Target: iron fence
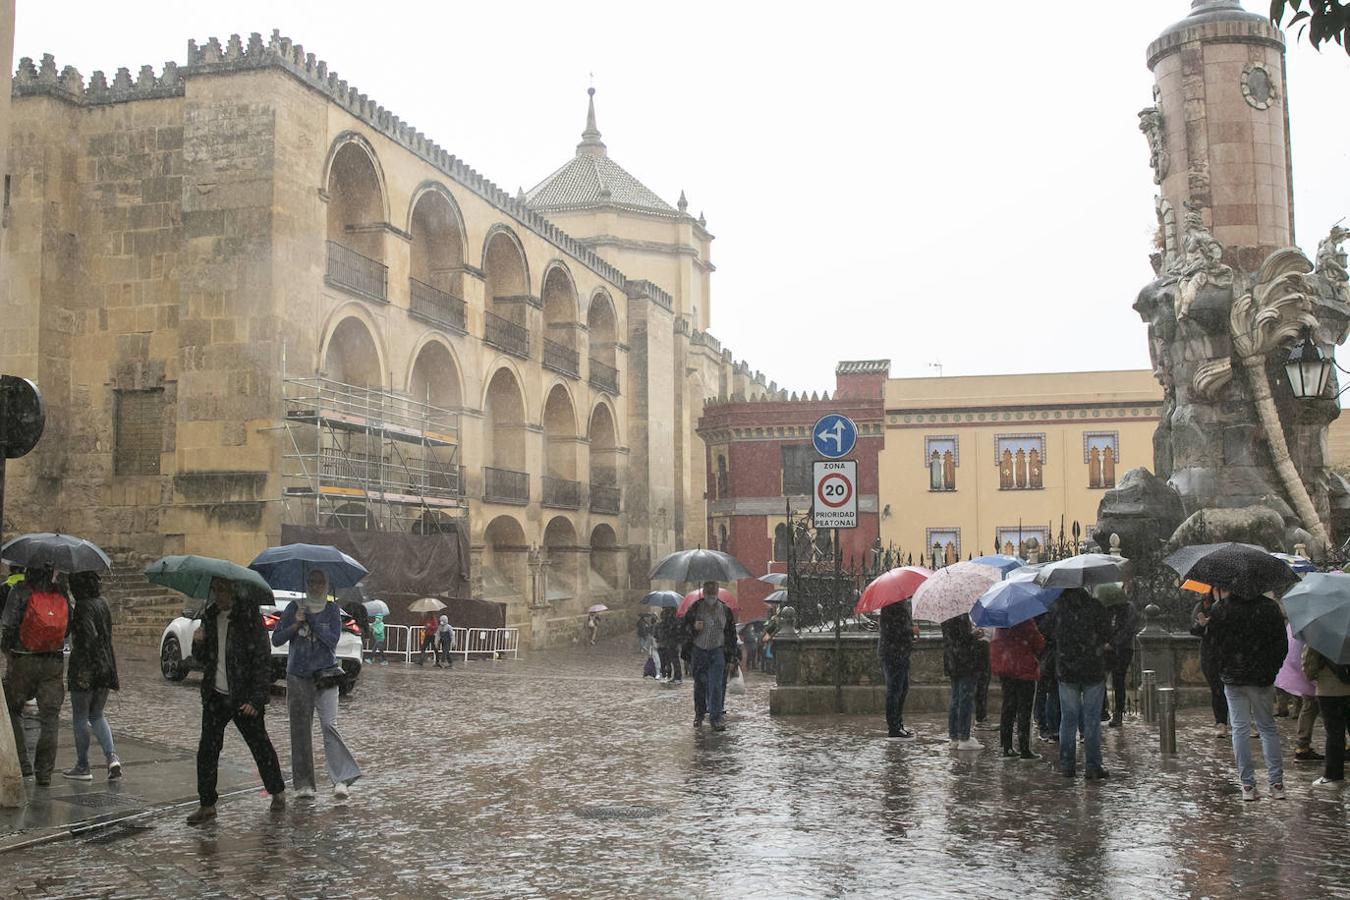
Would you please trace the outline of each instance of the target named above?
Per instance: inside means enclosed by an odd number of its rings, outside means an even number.
[[[387,301],[387,266],[337,242],[327,241],[327,263],[325,277],[327,282],[376,300]]]

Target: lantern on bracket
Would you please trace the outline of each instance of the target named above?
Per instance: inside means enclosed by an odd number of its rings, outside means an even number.
[[[1332,360],[1323,354],[1316,344],[1311,327],[1305,329],[1303,337],[1291,347],[1284,367],[1290,386],[1295,397],[1301,400],[1319,400],[1325,393],[1333,366]]]

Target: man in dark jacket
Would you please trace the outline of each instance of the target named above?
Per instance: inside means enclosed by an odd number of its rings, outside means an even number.
[[[955,748],[961,750],[981,750],[984,746],[972,738],[970,733],[975,691],[981,663],[980,656],[986,652],[973,630],[969,616],[964,614],[941,623],[944,642],[944,673],[950,678],[951,694],[949,706],[949,739]]]
[[[1133,659],[1134,641],[1138,628],[1138,618],[1133,606],[1124,595],[1123,589],[1112,585],[1105,585],[1098,589],[1097,596],[1104,601],[1109,601],[1104,591],[1118,595],[1113,603],[1107,608],[1111,632],[1111,649],[1107,660],[1112,682],[1111,686],[1114,699],[1114,713],[1110,716],[1109,727],[1122,727],[1126,698],[1128,672]],[[1102,717],[1106,720],[1108,703],[1104,697]]]
[[[91,732],[104,752],[109,781],[121,778],[121,766],[104,710],[110,692],[120,688],[112,639],[112,619],[106,600],[102,596],[99,576],[93,572],[73,573],[68,581],[74,601],[70,634],[70,652],[67,667],[67,685],[71,698],[76,764],[62,773],[63,777],[90,782],[92,778],[88,757]]]
[[[1076,773],[1077,738],[1080,728],[1084,739],[1085,777],[1090,780],[1105,778],[1109,774],[1102,764],[1100,740],[1100,715],[1105,693],[1106,654],[1110,649],[1111,636],[1109,619],[1101,602],[1083,589],[1073,588],[1064,591],[1056,602],[1053,612],[1053,629],[1056,651],[1055,663],[1061,714],[1059,746],[1061,775],[1072,778]]]
[[[1289,648],[1282,614],[1276,601],[1260,595],[1252,597],[1214,588],[1216,600],[1207,616],[1197,617],[1197,622],[1208,627],[1213,636],[1218,674],[1223,684],[1231,721],[1232,741],[1244,800],[1256,800],[1255,775],[1251,759],[1250,730],[1254,722],[1260,737],[1272,799],[1285,799],[1280,741],[1273,714],[1274,700],[1274,679],[1282,666]]]
[[[6,653],[8,662],[4,680],[4,691],[17,752],[24,777],[35,776],[37,786],[50,786],[57,751],[60,711],[65,699],[63,636],[57,632],[51,646],[29,646],[24,639],[24,623],[30,599],[36,593],[65,598],[66,610],[65,634],[69,634],[71,614],[69,600],[56,582],[51,567],[31,568],[22,580],[12,584],[0,620],[0,650]],[[39,739],[33,758],[29,760],[22,718],[23,706],[31,699],[36,699],[39,712]]]
[[[202,663],[202,725],[197,757],[197,776],[200,807],[187,818],[188,825],[198,825],[215,816],[218,762],[226,725],[233,721],[249,749],[272,800],[271,809],[283,810],[285,785],[274,748],[265,727],[264,714],[272,681],[270,644],[255,599],[240,595],[238,586],[219,577],[211,582],[210,604],[204,612],[202,624],[193,637],[193,656]]]
[[[906,600],[883,607],[880,613],[878,652],[882,672],[886,686],[885,712],[889,738],[910,739],[914,737],[914,732],[903,725],[904,706],[909,687],[909,671],[913,641],[917,631],[912,620],[911,601]]]
[[[703,586],[702,595],[686,612],[681,625],[687,638],[684,655],[689,660],[695,683],[694,687],[695,727],[701,727],[705,715],[710,717],[712,729],[724,732],[723,713],[727,678],[730,669],[738,658],[735,613],[719,599],[717,582],[706,582]]]
[[[1229,711],[1222,681],[1219,676],[1214,636],[1209,627],[1213,598],[1212,594],[1208,594],[1193,608],[1190,631],[1192,635],[1200,639],[1199,655],[1201,671],[1210,689],[1212,710],[1217,736],[1222,737],[1227,736]]]

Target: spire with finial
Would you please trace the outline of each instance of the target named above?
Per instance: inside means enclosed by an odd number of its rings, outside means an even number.
[[[677,204],[678,209],[681,213],[685,213],[687,211],[688,203],[685,193],[682,189]]]
[[[577,147],[577,155],[607,156],[606,146],[601,140],[601,134],[597,128],[594,101],[595,88],[591,86],[588,90],[588,109],[586,127],[582,134],[583,140]]]

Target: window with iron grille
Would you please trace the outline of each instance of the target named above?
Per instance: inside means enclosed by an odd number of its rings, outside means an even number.
[[[115,395],[115,435],[114,470],[117,475],[160,475],[160,463],[163,446],[163,389],[141,390],[117,391]]]
[[[809,495],[814,491],[812,464],[817,458],[814,448],[808,444],[802,445],[787,445],[780,448],[782,467],[782,487],[784,496]]]

